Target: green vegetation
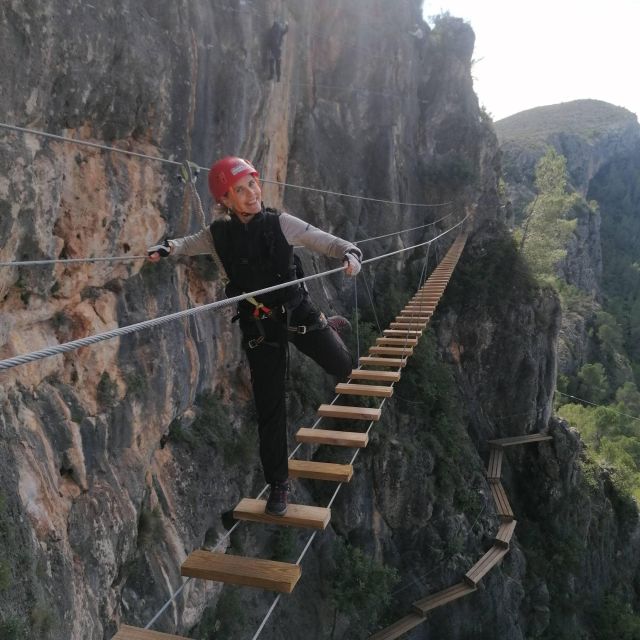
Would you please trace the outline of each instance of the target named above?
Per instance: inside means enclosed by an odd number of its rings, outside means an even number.
[[[25,630],[23,622],[16,617],[12,617],[2,621],[0,621],[0,640],[23,640],[25,637]]]
[[[520,235],[520,246],[534,273],[544,280],[552,280],[555,276],[555,267],[566,255],[566,245],[576,225],[576,219],[568,219],[573,209],[582,203],[581,198],[576,194],[568,194],[567,189],[566,159],[557,153],[553,148],[549,148],[545,156],[541,158],[536,167],[536,181],[537,195],[530,207]]]
[[[640,153],[616,159],[599,172],[592,181],[588,197],[598,200],[602,212],[601,229],[603,260],[603,270],[602,281],[606,310],[614,317],[620,328],[623,347],[631,362],[634,370],[636,383],[640,384],[640,289],[637,284],[640,276],[640,217],[636,214],[640,207]]]
[[[477,314],[479,310],[487,309],[489,313],[497,312],[501,314],[513,301],[531,300],[539,292],[540,286],[533,276],[529,267],[523,259],[513,238],[504,236],[485,243],[479,256],[472,264],[461,261],[456,270],[456,276],[447,289],[445,295],[448,303],[466,312]],[[473,291],[473,310],[465,309],[469,303],[469,291]]]
[[[145,261],[139,273],[146,286],[152,289],[166,287],[170,283],[174,273],[174,261],[167,259],[163,259],[156,263]]]
[[[143,374],[132,372],[125,375],[125,380],[127,387],[127,393],[136,398],[141,398],[148,386],[147,380]]]
[[[444,362],[439,352],[435,333],[430,328],[422,337],[396,388],[395,399],[401,412],[413,416],[417,431],[412,441],[406,441],[406,456],[417,456],[423,450],[432,452],[435,462],[434,472],[437,490],[445,502],[452,502],[458,511],[468,513],[478,511],[479,499],[474,489],[469,487],[469,479],[464,474],[472,472],[469,461],[477,458],[471,448],[461,408],[463,404],[460,398],[451,367]]]
[[[441,188],[446,188],[452,190],[460,189],[474,182],[476,178],[475,168],[471,161],[464,157],[457,156],[450,158],[441,158],[429,166],[426,171],[426,180],[432,184],[436,184]]]
[[[102,374],[97,387],[97,399],[99,404],[104,408],[108,408],[114,406],[117,398],[117,386],[116,382],[112,380],[108,372],[104,371]]]
[[[632,415],[639,415],[640,395],[634,383],[628,382],[616,392],[616,402],[609,407],[601,406],[584,406],[580,404],[566,404],[558,407],[558,414],[579,430],[583,439],[590,447],[597,462],[601,465],[613,469],[613,481],[617,488],[640,499],[640,419],[634,419]],[[585,394],[596,394],[602,392],[601,365],[584,366],[581,371],[588,367],[593,376],[593,387],[584,387]]]
[[[272,560],[287,562],[292,562],[296,549],[296,534],[294,529],[286,527],[281,527],[275,532],[273,541]]]
[[[398,576],[396,570],[379,563],[359,549],[344,543],[339,538],[334,547],[334,557],[336,570],[331,587],[331,599],[335,607],[334,621],[332,631],[332,639],[335,633],[337,618],[340,613],[348,617],[352,624],[347,635],[350,638],[365,638],[368,634],[367,629],[373,627],[391,601],[391,590],[398,581]]]
[[[247,626],[246,609],[241,601],[239,588],[231,586],[225,586],[215,607],[209,607],[204,611],[201,621],[189,635],[197,640],[224,640],[241,637]]]
[[[228,409],[224,404],[221,397],[213,392],[206,392],[196,397],[194,408],[197,412],[197,418],[188,426],[182,426],[180,419],[174,419],[169,428],[169,441],[186,444],[191,450],[199,450],[203,445],[213,447],[221,450],[226,462],[230,464],[247,463],[254,459],[257,451],[256,438],[252,430],[244,426],[236,430],[229,419]]]
[[[56,626],[56,618],[50,606],[43,603],[35,605],[31,612],[30,617],[32,631],[35,637],[43,640],[51,637],[52,632]]]
[[[601,606],[596,612],[594,616],[593,626],[598,640],[637,640],[640,636],[640,615],[632,610],[631,606],[613,596],[607,596]]]
[[[2,559],[0,562],[0,592],[7,591],[12,583],[12,575],[11,568],[6,560]]]
[[[635,116],[625,109],[597,100],[578,100],[560,104],[538,107],[518,113],[495,123],[495,127],[500,140],[524,140],[529,141],[546,140],[550,134],[555,132],[576,134],[591,140],[614,128],[633,122]]]
[[[138,547],[147,548],[154,546],[163,540],[164,532],[164,527],[162,519],[162,515],[159,508],[157,506],[152,510],[143,508],[140,513],[138,524]]]

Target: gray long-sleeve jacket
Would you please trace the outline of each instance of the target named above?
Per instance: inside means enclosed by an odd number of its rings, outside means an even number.
[[[342,258],[348,249],[358,249],[354,244],[332,235],[317,228],[292,215],[283,212],[279,217],[280,227],[287,242],[292,246],[301,245],[314,252],[338,259]],[[187,255],[210,254],[214,252],[213,238],[208,228],[189,236],[169,240],[172,250],[172,255]]]

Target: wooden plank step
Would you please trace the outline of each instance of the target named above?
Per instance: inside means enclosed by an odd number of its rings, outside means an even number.
[[[496,505],[496,512],[502,517],[506,519],[513,519],[514,515],[501,482],[499,481],[490,480],[489,482],[493,498]]]
[[[304,427],[299,429],[295,436],[297,442],[321,444],[336,446],[343,446],[353,448],[362,448],[367,446],[368,442],[368,436],[366,433],[354,432],[350,432],[322,429],[313,429]]]
[[[235,556],[201,550],[196,550],[189,555],[181,567],[181,575],[207,580],[239,585],[255,587],[283,593],[291,593],[300,577],[301,573],[300,567],[294,564],[240,556]]]
[[[396,321],[389,324],[392,329],[401,329],[405,328],[416,329],[422,329],[426,327],[427,322],[408,322],[404,321],[400,322]]]
[[[366,369],[354,369],[349,376],[352,380],[365,380],[383,382],[396,382],[400,380],[400,372],[385,371]]]
[[[501,561],[504,556],[508,553],[508,549],[498,545],[494,545],[490,550],[486,552],[478,562],[465,574],[464,578],[470,586],[476,586],[479,581],[497,564]]]
[[[316,506],[292,504],[288,504],[286,515],[282,516],[275,516],[265,513],[266,500],[243,498],[234,510],[233,515],[237,520],[260,522],[288,526],[324,530],[330,520],[331,514],[330,509]]]
[[[290,477],[294,477],[341,482],[349,482],[353,474],[353,467],[349,464],[340,464],[310,461],[300,460],[289,460],[288,467]]]
[[[433,315],[435,311],[435,305],[428,308],[416,308],[414,309],[409,307],[403,308],[400,312],[400,317],[409,319],[414,318],[424,319],[425,321],[430,319]]]
[[[381,397],[391,397],[393,394],[393,387],[389,386],[379,385],[355,384],[338,383],[335,388],[335,392],[339,394],[354,395]]]
[[[394,640],[400,637],[408,631],[425,621],[424,617],[417,614],[410,614],[395,622],[391,625],[380,631],[370,636],[368,640]]]
[[[417,338],[409,337],[408,336],[403,338],[393,337],[388,337],[376,338],[376,344],[381,345],[402,345],[415,346],[419,343]]]
[[[426,616],[427,612],[444,605],[450,602],[465,596],[475,591],[477,587],[469,585],[465,582],[460,582],[448,588],[421,599],[413,603],[413,607],[416,613]]]
[[[401,311],[400,315],[395,317],[395,323],[399,322],[409,326],[416,324],[420,326],[420,325],[425,324],[431,319],[431,315],[427,315],[423,314],[419,315],[414,315],[410,314],[404,315],[404,312]],[[391,323],[392,328],[394,323]]]
[[[403,358],[388,358],[382,357],[364,356],[360,358],[359,363],[361,365],[386,366],[396,368],[401,367],[405,367],[407,363],[407,360]]]
[[[416,338],[422,335],[422,330],[413,330],[391,329],[385,329],[382,333],[386,336],[415,336]]]
[[[373,346],[369,348],[369,353],[375,355],[400,356],[409,356],[413,354],[413,347],[402,347],[380,346]]]
[[[500,479],[501,475],[501,468],[503,456],[503,451],[501,447],[492,447],[490,452],[490,456],[487,471],[487,477],[491,479]]]
[[[501,446],[509,446],[532,443],[532,442],[536,442],[552,440],[554,438],[549,435],[541,433],[534,434],[490,440],[488,441],[490,445]]]
[[[374,408],[355,406],[357,407],[339,405],[321,404],[316,413],[323,417],[373,421],[378,421],[381,416],[381,408]]]
[[[188,640],[186,637],[163,633],[155,631],[143,629],[126,625],[122,625],[112,640]]]
[[[502,522],[496,535],[495,542],[496,545],[501,546],[508,549],[510,546],[510,541],[513,535],[516,526],[517,520],[512,520],[507,522]]]

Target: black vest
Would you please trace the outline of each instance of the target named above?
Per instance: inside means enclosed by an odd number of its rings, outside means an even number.
[[[238,295],[296,279],[296,270],[293,253],[293,247],[288,243],[281,230],[279,218],[280,212],[273,209],[264,208],[247,224],[243,224],[232,213],[230,219],[216,220],[210,226],[215,248],[223,264],[231,285],[227,291],[228,295]],[[259,301],[270,307],[286,304],[294,306],[299,302],[301,295],[300,285],[296,285],[256,297]]]

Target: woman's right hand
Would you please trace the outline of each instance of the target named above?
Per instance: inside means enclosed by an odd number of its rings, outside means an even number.
[[[148,260],[152,262],[157,262],[164,257],[168,257],[171,253],[171,246],[169,242],[165,239],[163,243],[155,245],[148,247],[147,251],[148,255]]]

